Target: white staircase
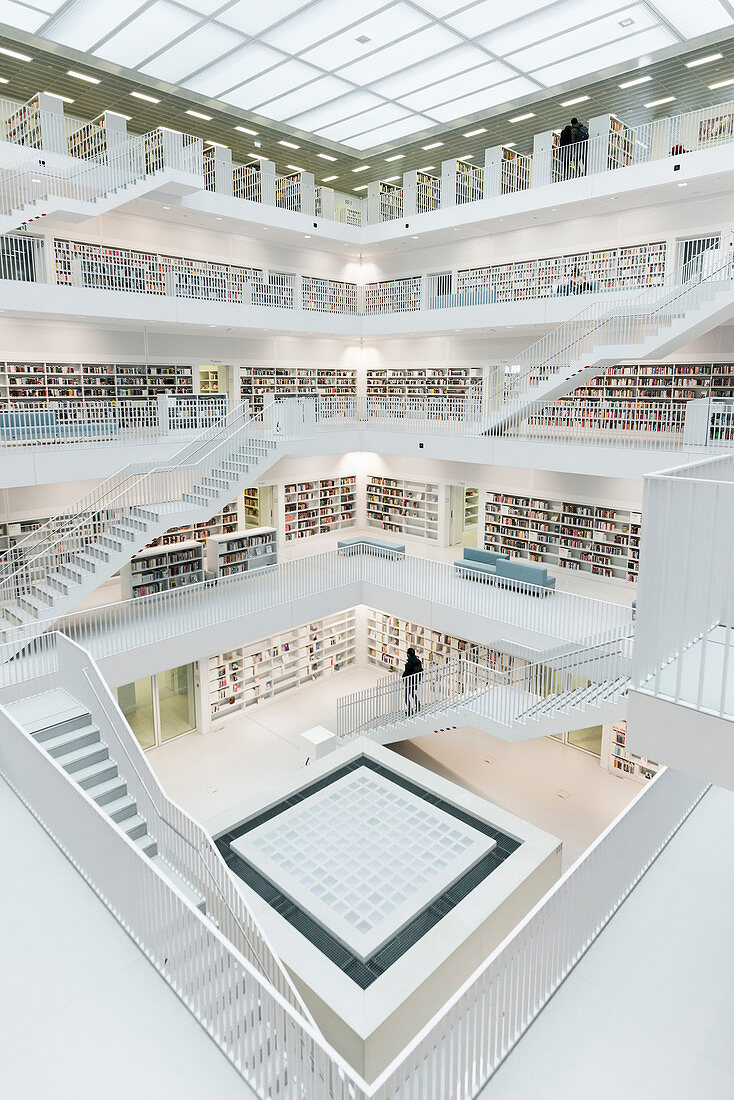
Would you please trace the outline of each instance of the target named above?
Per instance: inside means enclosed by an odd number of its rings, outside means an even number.
[[[497,380],[494,391],[488,388],[483,395],[481,431],[486,434],[500,434],[510,429],[517,430],[525,419],[535,411],[574,389],[605,368],[624,360],[636,361],[664,356],[684,343],[713,328],[734,314],[734,244],[731,237],[711,238],[710,247],[699,255],[695,264],[688,262],[671,276],[670,284],[631,294],[624,301],[609,305],[602,299],[557,328],[527,349],[512,363],[506,363]]]
[[[277,461],[280,425],[273,406],[268,406],[261,420],[250,420],[247,408],[239,407],[172,457],[170,465],[150,470],[139,464],[129,465],[13,548],[0,565],[0,640],[8,639],[8,632],[63,615],[131,559],[133,555],[171,527],[207,520]]]
[[[388,676],[374,687],[339,699],[337,709],[337,739],[340,744],[362,734],[384,744],[415,737],[444,733],[467,725],[512,742],[568,731],[619,718],[629,689],[632,638],[628,636],[592,646],[563,647],[563,652],[551,651],[540,661],[502,672],[463,656],[438,663],[429,663],[422,674],[406,680],[399,675]]]
[[[159,855],[156,839],[149,834],[147,822],[139,812],[136,800],[129,794],[127,782],[119,770],[118,762],[111,758],[109,749],[87,708],[62,689],[54,689],[7,705],[6,709],[16,721],[97,804],[115,824],[177,887],[202,912],[206,912],[206,901]]]

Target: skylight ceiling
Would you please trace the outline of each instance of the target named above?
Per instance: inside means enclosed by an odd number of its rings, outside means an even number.
[[[731,33],[734,17],[731,0],[659,0],[626,4],[613,0],[387,0],[179,0],[0,0],[0,22],[136,71],[144,78],[161,80],[357,150],[369,149],[505,104],[616,65],[635,62],[658,51],[719,30]]]

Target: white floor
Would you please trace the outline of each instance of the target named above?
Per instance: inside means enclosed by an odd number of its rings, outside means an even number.
[[[730,949],[734,911],[734,865],[727,846],[734,831],[734,793],[715,788],[706,795],[479,1096],[484,1100],[651,1100],[728,1100],[734,1097],[734,1044],[732,1040],[732,1006],[734,1002],[734,971]]]
[[[461,784],[559,837],[564,843],[564,867],[569,865],[615,817],[640,788],[634,781],[603,771],[596,757],[544,737],[512,745],[477,730],[464,729],[438,737],[426,737],[392,746],[398,752]],[[229,718],[207,735],[190,734],[148,752],[147,757],[171,797],[215,834],[241,820],[240,808],[250,797],[304,765],[307,754],[299,734],[318,723],[334,729],[337,696],[372,685],[384,674],[378,669],[356,669],[341,673],[325,682],[306,686],[290,697]]]

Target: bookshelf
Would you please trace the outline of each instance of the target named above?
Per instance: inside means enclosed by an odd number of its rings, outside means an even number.
[[[5,123],[5,140],[12,143],[39,149],[44,149],[42,117],[40,109],[40,97],[37,93],[28,103],[20,105],[7,119]]]
[[[175,365],[89,363],[71,362],[0,362],[0,405],[8,409],[32,404],[36,407],[53,407],[53,399],[76,399],[80,410],[101,399],[109,401],[131,398],[150,398],[164,392],[172,395],[193,393],[193,370],[191,366]]]
[[[302,276],[302,306],[304,310],[343,314],[356,314],[358,305],[358,289],[357,284],[310,276]]]
[[[355,613],[352,609],[271,635],[258,641],[208,657],[207,665],[210,719],[220,719],[235,712],[266,703],[305,684],[328,677],[354,664],[356,660],[356,636]]]
[[[273,511],[273,486],[250,486],[244,490],[242,505],[242,516],[245,530],[249,530],[262,526],[266,526],[272,521]]]
[[[223,510],[204,523],[173,528],[166,532],[151,544],[151,546],[165,546],[174,545],[193,540],[203,545],[209,538],[220,535],[230,535],[238,531],[238,519],[237,502],[225,506]]]
[[[369,476],[367,483],[367,523],[369,527],[377,527],[387,531],[438,542],[439,537],[439,504],[438,485],[434,484],[402,479]]]
[[[644,362],[640,364],[624,364],[612,366],[577,389],[535,413],[527,421],[528,427],[540,434],[546,429],[581,427],[599,429],[610,428],[633,431],[640,428],[648,432],[669,432],[672,420],[682,425],[685,402],[698,397],[734,398],[734,363],[705,363],[685,364]],[[657,403],[654,411],[651,402]]]
[[[355,525],[356,497],[356,475],[347,475],[341,477],[288,484],[284,486],[284,529],[286,542],[342,530]]]
[[[385,667],[390,671],[402,669],[407,658],[407,648],[412,646],[423,664],[433,661],[441,661],[472,652],[478,661],[503,672],[511,670],[527,663],[520,658],[424,626],[368,607],[367,612],[367,659],[369,664]]]
[[[136,554],[120,572],[123,599],[136,598],[181,588],[204,581],[204,547],[200,542],[189,540],[169,546],[156,546]]]
[[[484,532],[484,548],[560,569],[588,573],[594,576],[617,581],[635,583],[638,575],[642,516],[640,512],[599,506],[595,504],[553,500],[488,491],[485,503]]]
[[[635,131],[613,115],[609,115],[608,165],[610,169],[626,166],[633,163],[635,151]]]
[[[433,397],[463,397],[476,384],[480,382],[483,376],[483,367],[474,365],[450,366],[437,364],[429,366],[409,368],[395,366],[367,369],[367,395],[378,397],[384,396]]]
[[[476,488],[465,487],[464,492],[464,529],[472,529],[478,526],[479,518],[479,494]]]
[[[277,534],[275,528],[263,526],[249,530],[241,530],[226,534],[211,536],[206,540],[206,572],[215,577],[225,577],[262,568],[277,563]]]
[[[441,199],[441,178],[432,176],[426,172],[416,171],[416,213],[430,212],[439,208]]]
[[[317,366],[319,367],[254,365],[240,367],[240,395],[242,399],[249,401],[252,414],[257,416],[266,404],[274,395],[289,396],[303,396],[315,394],[326,396],[356,396],[356,372],[355,368]]]
[[[370,314],[379,314],[395,312],[405,312],[421,310],[422,286],[422,276],[411,276],[404,278],[365,284],[365,313]]]
[[[637,756],[629,751],[626,746],[626,721],[621,720],[612,724],[610,728],[610,741],[608,770],[615,774],[621,774],[642,781],[648,781],[659,769],[659,764],[642,757]]]
[[[481,200],[484,196],[483,179],[483,169],[468,162],[457,159],[455,163],[456,171],[456,200],[457,204]]]

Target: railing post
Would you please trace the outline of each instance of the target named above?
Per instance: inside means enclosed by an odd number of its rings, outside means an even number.
[[[274,162],[263,159],[260,163],[261,187],[261,200],[263,204],[275,206],[276,200],[276,187],[275,183],[276,175]]]

